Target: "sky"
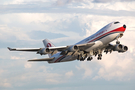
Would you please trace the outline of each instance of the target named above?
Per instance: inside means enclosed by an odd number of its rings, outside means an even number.
[[[83,90],[81,89],[88,90],[115,90],[135,90],[135,49],[134,45],[135,35],[135,0],[0,0],[0,63],[0,90],[64,90]],[[119,39],[122,44],[128,46],[128,51],[124,53],[113,52],[112,54],[103,54],[103,59],[100,61],[98,61],[95,56],[91,62],[86,61],[82,62],[75,60],[75,61],[52,64],[48,64],[47,62],[27,62],[27,60],[37,58],[47,58],[47,55],[41,56],[35,53],[31,52],[10,52],[6,47],[19,48],[40,48],[44,47],[42,40],[46,38],[53,42],[57,46],[70,45],[74,44],[87,37],[93,34],[107,24],[114,21],[119,21],[127,26],[126,30],[123,37]],[[111,43],[115,45],[115,41]]]

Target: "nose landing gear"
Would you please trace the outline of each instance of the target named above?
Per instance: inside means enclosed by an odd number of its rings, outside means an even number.
[[[117,39],[116,44],[120,44],[120,40],[119,42]]]

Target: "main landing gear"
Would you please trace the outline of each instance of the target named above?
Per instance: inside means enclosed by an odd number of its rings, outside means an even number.
[[[87,62],[88,61],[90,61],[94,58],[92,57],[88,57],[88,59],[87,56],[82,57],[84,56],[81,55],[78,55],[77,59],[81,61],[84,61],[85,60],[87,57]]]
[[[86,57],[81,56],[83,55],[78,55],[77,59],[81,61],[84,61]]]
[[[88,56],[87,61],[91,61],[93,58],[94,57],[89,57]]]
[[[97,59],[100,60],[102,59],[102,54],[98,54],[98,55]]]
[[[80,54],[79,56],[78,54],[77,60],[84,61],[87,57],[87,61],[90,61],[94,58],[91,56],[87,56],[87,54]],[[101,51],[94,52],[94,55],[97,56],[97,59],[100,60],[102,59],[102,51]]]
[[[100,60],[102,59],[102,52],[103,50],[98,50],[98,51],[94,52],[94,55],[97,56],[97,59]],[[98,55],[98,56],[97,55]]]

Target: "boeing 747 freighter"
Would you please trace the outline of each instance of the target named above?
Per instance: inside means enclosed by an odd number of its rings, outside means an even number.
[[[72,61],[77,59],[78,60],[83,61],[87,59],[87,61],[91,61],[93,58],[93,56],[97,56],[97,59],[100,60],[102,59],[102,54],[104,51],[107,55],[108,52],[117,51],[120,53],[126,52],[128,49],[128,47],[120,43],[121,42],[117,40],[122,37],[124,32],[126,29],[126,25],[121,23],[117,21],[115,22],[109,23],[109,24],[105,26],[97,32],[94,34],[75,44],[74,45],[62,46],[57,47],[47,39],[43,40],[43,41],[45,48],[9,48],[9,47],[7,48],[11,51],[25,51],[36,52],[37,54],[44,55],[48,54],[49,56],[49,58],[45,58],[39,59],[27,60],[30,61],[47,61],[49,63],[54,63],[61,62]],[[113,41],[115,40],[116,40],[116,44],[111,44],[109,43]]]

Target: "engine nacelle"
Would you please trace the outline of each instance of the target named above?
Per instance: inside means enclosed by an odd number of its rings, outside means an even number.
[[[38,52],[38,53],[42,55],[48,54],[50,52],[49,48],[44,48],[42,49]]]
[[[123,52],[127,51],[128,49],[128,47],[121,44],[116,44],[114,48],[114,51]]]
[[[73,52],[79,50],[79,47],[75,45],[71,46],[70,46],[68,50],[69,52]]]
[[[128,49],[128,47],[123,45],[122,46],[122,50],[118,52],[126,52]]]

